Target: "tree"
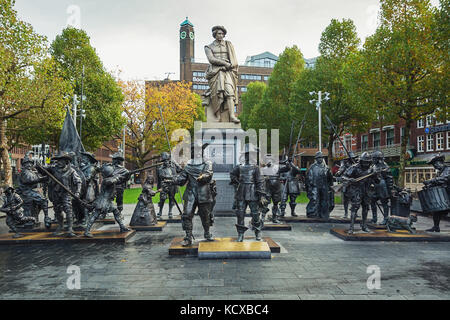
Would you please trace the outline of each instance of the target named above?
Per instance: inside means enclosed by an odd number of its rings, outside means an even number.
[[[119,80],[118,82],[123,92],[125,99],[122,108],[127,120],[126,135],[126,146],[132,150],[132,154],[127,155],[127,160],[139,168],[146,166],[153,152],[158,152],[169,151],[163,124],[161,120],[159,105],[162,111],[169,138],[174,130],[183,128],[188,129],[193,128],[195,120],[206,121],[205,113],[201,103],[201,97],[191,91],[191,83],[179,82],[169,82],[162,85],[145,85],[137,81],[125,81]],[[141,177],[142,184],[145,180],[145,172],[142,172]]]
[[[303,56],[298,47],[294,45],[292,48],[286,48],[280,56],[269,79],[269,83],[263,95],[262,101],[253,108],[249,117],[248,126],[256,130],[261,129],[268,129],[266,130],[276,129],[280,129],[280,147],[289,147],[289,141],[291,122],[295,115],[290,106],[290,99],[294,84],[299,78],[304,69],[305,64]]]
[[[0,154],[6,183],[12,184],[12,172],[9,151],[14,146],[20,143],[26,143],[41,142],[46,139],[50,139],[55,133],[57,125],[62,122],[64,115],[64,106],[67,102],[65,96],[68,91],[67,83],[63,80],[55,63],[48,55],[48,48],[46,38],[34,32],[31,25],[19,19],[16,12],[13,8],[15,1],[11,0],[0,0]]]
[[[239,117],[243,129],[246,130],[249,128],[249,119],[251,115],[252,111],[262,100],[265,91],[268,86],[263,82],[251,82],[247,87],[247,92],[243,93],[241,97],[243,109]]]
[[[80,98],[83,86],[83,93],[86,98],[83,102],[83,108],[86,116],[82,121],[82,131],[80,136],[86,149],[93,151],[100,147],[104,142],[109,140],[121,131],[125,122],[121,114],[122,110],[123,97],[121,89],[112,75],[106,71],[94,48],[90,45],[90,39],[85,31],[70,27],[62,30],[62,34],[56,37],[51,46],[51,51],[52,55],[64,72],[64,78],[72,83],[74,91]]]
[[[405,128],[401,143],[399,174],[399,184],[403,187],[406,162],[406,151],[412,123],[422,117],[432,113],[438,109],[442,110],[446,108],[448,89],[443,91],[444,86],[442,80],[449,76],[444,74],[444,56],[433,40],[435,33],[435,15],[428,0],[381,0],[380,24],[373,36],[367,38],[361,54],[354,56],[347,69],[349,78],[348,84],[355,95],[360,97],[360,101],[368,107],[378,110],[380,117],[393,121],[404,120]]]
[[[322,130],[323,140],[328,139],[328,154],[329,164],[333,163],[332,147],[339,136],[346,132],[351,132],[355,133],[364,129],[369,125],[367,121],[370,117],[369,109],[353,103],[350,93],[344,86],[344,67],[350,56],[358,51],[360,40],[357,35],[356,28],[352,20],[348,19],[339,20],[333,19],[322,34],[319,49],[321,55],[317,60],[315,68],[302,76],[296,83],[291,102],[299,117],[303,117],[308,112],[307,122],[305,135],[310,137],[317,137],[318,125],[316,107],[308,102],[313,98],[308,92],[315,91],[329,92],[330,101],[322,101],[322,116],[327,115],[337,128],[338,136],[329,128],[326,120],[322,124]]]

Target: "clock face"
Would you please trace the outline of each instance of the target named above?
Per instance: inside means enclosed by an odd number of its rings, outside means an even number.
[[[194,40],[195,37],[193,32],[190,32],[189,35],[190,39],[193,40]]]
[[[187,35],[186,32],[187,31],[182,31],[180,35],[181,40],[182,39],[185,39]]]

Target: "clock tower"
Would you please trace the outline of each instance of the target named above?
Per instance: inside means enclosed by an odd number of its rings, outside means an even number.
[[[188,20],[187,16],[185,21],[181,23],[179,35],[180,39],[180,81],[192,81],[192,70],[191,65],[194,61],[194,41],[195,37],[193,24]]]

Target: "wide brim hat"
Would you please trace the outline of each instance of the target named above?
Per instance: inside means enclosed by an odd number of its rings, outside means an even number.
[[[317,151],[314,157],[315,159],[320,158],[324,158],[325,157],[322,152],[318,151],[318,153]]]
[[[98,161],[92,153],[86,152],[81,152],[81,155],[85,156],[90,159],[91,162],[98,163]]]
[[[24,158],[21,159],[21,164],[30,163],[30,162],[34,162],[34,159],[33,161],[32,157],[34,154],[34,152],[33,151],[29,151],[25,154]]]
[[[52,157],[52,160],[65,160],[72,161],[72,159],[73,159],[71,154],[67,152],[66,152],[62,151],[64,152],[59,152],[56,156]]]
[[[427,164],[432,164],[438,161],[446,162],[445,161],[445,156],[440,154],[438,154],[429,161],[428,160]]]
[[[225,36],[227,33],[227,31],[225,27],[223,26],[216,25],[218,26],[214,26],[212,29],[213,34],[216,30],[222,30],[224,33]]]
[[[124,157],[123,157],[122,153],[118,152],[112,155],[109,156],[114,160],[125,161]]]

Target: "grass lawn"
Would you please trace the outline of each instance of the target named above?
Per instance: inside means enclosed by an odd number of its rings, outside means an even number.
[[[142,191],[142,188],[136,188],[134,189],[126,189],[124,193],[124,204],[136,204],[138,200],[138,198]],[[307,203],[310,201],[309,200],[306,195],[306,192],[302,192],[296,200],[297,203]],[[154,197],[153,198],[153,203],[159,203],[160,199],[159,193]],[[339,196],[335,196],[335,203],[337,204],[341,204],[341,197]],[[181,200],[178,192],[175,197],[177,202],[181,202]],[[180,187],[181,194],[183,194],[184,193],[185,187],[186,186]],[[166,200],[166,203],[168,203],[168,200]],[[153,189],[156,190],[156,187]]]

